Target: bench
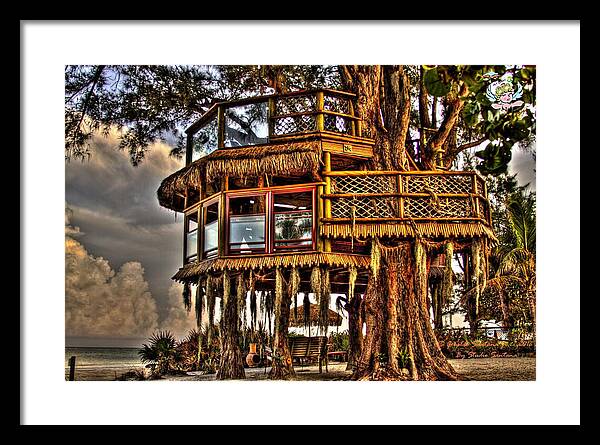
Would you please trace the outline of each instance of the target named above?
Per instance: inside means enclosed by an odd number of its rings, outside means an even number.
[[[328,361],[327,354],[328,344],[326,336],[307,337],[301,336],[303,337],[289,337],[288,342],[292,359],[296,358],[301,364],[309,359],[317,359],[319,364],[319,373],[321,373],[323,363],[325,363],[326,371],[328,373]]]

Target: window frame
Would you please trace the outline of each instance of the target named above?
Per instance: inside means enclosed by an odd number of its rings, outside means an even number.
[[[225,221],[224,225],[225,231],[225,237],[224,250],[225,256],[235,256],[259,254],[268,254],[270,243],[270,234],[268,229],[270,226],[270,216],[269,212],[270,206],[270,194],[268,190],[254,189],[253,190],[249,190],[230,192],[226,193],[225,204]],[[265,246],[263,250],[252,250],[252,252],[244,254],[236,252],[236,250],[240,251],[243,249],[234,249],[233,255],[230,245],[230,199],[248,196],[254,196],[256,197],[265,195],[265,238],[264,242]]]
[[[316,186],[303,186],[301,187],[291,187],[288,189],[275,189],[270,191],[271,195],[271,205],[270,210],[271,220],[270,233],[272,234],[271,241],[269,248],[269,253],[283,253],[287,251],[291,252],[300,250],[305,251],[314,251],[316,248],[316,216],[315,212],[316,202]],[[275,229],[275,195],[280,194],[302,193],[304,192],[311,192],[311,240],[311,245],[296,244],[289,247],[283,247],[276,248]],[[284,212],[277,212],[280,213],[304,212],[304,210],[298,211]]]
[[[217,194],[217,195],[199,203],[201,208],[200,207],[201,228],[199,248],[199,258],[202,260],[218,258],[219,256],[219,249],[221,242],[221,232],[220,228],[221,214],[221,201],[220,203],[221,194]],[[211,252],[216,251],[216,256],[207,257],[205,254],[209,252],[204,252],[205,240],[205,235],[206,215],[207,217],[206,209],[210,206],[216,203],[217,205],[217,247],[208,251]]]
[[[183,263],[184,265],[199,261],[200,256],[200,235],[201,219],[200,210],[201,206],[199,202],[192,207],[184,212],[184,220],[183,243]],[[188,227],[190,218],[195,212],[197,220],[196,235],[196,254],[188,256],[187,254],[188,248],[188,233],[189,235]],[[195,260],[189,260],[195,256]]]

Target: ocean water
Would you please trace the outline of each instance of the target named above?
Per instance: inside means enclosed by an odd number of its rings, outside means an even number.
[[[65,379],[68,380],[69,374],[69,360],[71,356],[76,356],[75,369],[75,380],[115,380],[123,374],[133,369],[144,368],[144,364],[139,360],[138,352],[139,348],[75,347],[65,347]]]

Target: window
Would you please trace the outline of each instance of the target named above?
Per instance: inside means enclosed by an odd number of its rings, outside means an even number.
[[[287,249],[309,249],[313,247],[313,190],[289,193],[273,193],[273,203],[274,239],[273,246],[275,251],[283,251]]]
[[[213,258],[218,256],[218,249],[219,235],[218,231],[219,209],[219,203],[217,200],[216,202],[204,204],[203,209],[204,226],[203,227],[203,253],[202,258],[207,259]]]
[[[227,255],[281,252],[299,250],[311,250],[315,248],[314,211],[315,187],[304,187],[293,189],[287,189],[267,190],[261,193],[235,192],[227,194],[227,228],[228,232],[227,249]]]
[[[192,136],[191,157],[191,162],[192,162],[214,151],[218,146],[218,130],[217,117],[215,116],[202,127]]]
[[[225,120],[225,135],[224,146],[228,147],[245,146],[268,143],[268,122],[267,115],[268,111],[267,102],[260,102],[252,104],[226,108],[224,112]]]
[[[265,232],[266,222],[267,194],[259,194],[228,197],[228,245],[228,251],[233,254],[266,252],[266,236]]]
[[[184,251],[184,263],[189,263],[197,260],[198,256],[198,214],[197,210],[185,216],[185,228]]]

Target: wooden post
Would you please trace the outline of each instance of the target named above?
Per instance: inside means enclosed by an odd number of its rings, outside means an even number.
[[[74,381],[75,379],[75,372],[76,356],[71,356],[68,363],[69,363],[70,370],[69,371],[69,381]]]
[[[474,208],[472,210],[474,214],[473,216],[477,217],[481,217],[480,213],[479,204],[479,198],[475,197],[473,199],[473,204]],[[478,192],[477,181],[477,177],[475,173],[472,176],[472,193],[477,196]]]
[[[399,216],[400,218],[404,218],[404,198],[405,197],[401,196],[398,198],[399,210]],[[403,179],[401,174],[397,174],[397,189],[399,194],[400,194],[404,193],[403,188]]]
[[[358,122],[353,119],[351,121],[350,119],[351,125],[351,135],[354,136],[358,136],[357,123]],[[348,99],[349,107],[350,114],[354,116],[354,110],[353,103],[351,99]]]
[[[324,199],[322,198],[324,186],[319,184],[316,188],[317,198],[317,211],[316,238],[317,250],[322,251],[324,250],[324,246],[323,239],[320,233],[321,220],[324,216]]]
[[[219,226],[218,235],[218,253],[220,257],[225,256],[226,252],[226,248],[228,235],[227,221],[226,198],[226,194],[222,192],[219,198],[219,217],[218,228]]]
[[[268,137],[269,141],[274,135],[275,137],[274,130],[274,117],[276,114],[276,109],[275,98],[272,97],[268,99]]]
[[[324,95],[323,91],[317,91],[316,94],[316,113],[317,111],[316,118],[316,130],[320,132],[324,131],[324,113],[323,115],[324,107]]]
[[[218,135],[217,147],[220,148],[224,147],[225,135],[225,122],[224,107],[220,105],[217,112],[217,129]]]
[[[198,252],[197,257],[200,262],[203,258],[204,254],[205,238],[204,240],[205,232],[204,228],[206,224],[207,213],[203,204],[198,207],[198,212],[197,217],[199,222],[197,230],[198,230],[197,235],[198,247],[197,245]]]
[[[331,152],[324,152],[324,172],[328,174],[331,170]],[[324,202],[324,214],[325,218],[331,218],[331,201],[328,197]],[[331,176],[325,176],[325,194],[331,194]],[[329,238],[325,238],[324,243],[324,251],[329,252],[331,251],[331,241]]]

